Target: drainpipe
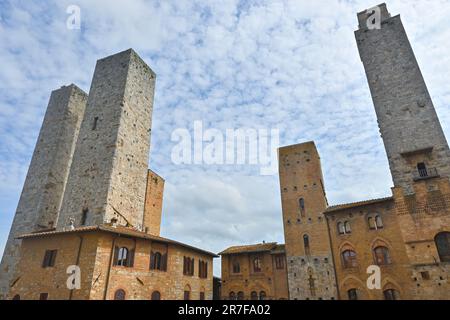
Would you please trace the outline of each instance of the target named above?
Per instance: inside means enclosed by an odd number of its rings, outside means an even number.
[[[330,228],[329,224],[329,220],[327,216],[325,216],[327,225],[327,228],[329,241],[331,253],[333,263],[333,267],[335,278],[336,283],[337,297],[339,301],[341,299],[340,294],[339,286],[336,268],[336,261],[334,256],[333,245],[332,241]]]
[[[80,259],[82,246],[83,242],[83,237],[81,236],[79,236],[80,240],[78,249],[76,261],[75,265],[78,266],[79,266]],[[74,289],[71,289],[69,295],[69,300],[72,300],[73,294]]]

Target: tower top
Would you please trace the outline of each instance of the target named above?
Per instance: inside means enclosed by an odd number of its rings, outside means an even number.
[[[378,8],[380,13],[380,23],[392,17],[387,8],[387,7],[386,3],[383,3],[371,8],[369,8],[357,14],[359,25],[359,29],[367,29],[367,22],[370,17],[375,13],[376,8]]]

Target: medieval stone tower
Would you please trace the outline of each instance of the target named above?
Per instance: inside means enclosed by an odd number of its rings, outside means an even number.
[[[87,225],[96,225],[113,221],[119,224],[143,229],[148,162],[149,158],[151,124],[155,81],[155,74],[134,51],[131,49],[97,61],[84,117],[75,151],[57,227],[59,229],[67,228],[72,221],[76,226]]]
[[[324,299],[328,300],[337,298],[333,261],[331,254],[327,225],[323,213],[327,207],[327,202],[319,155],[314,142],[309,142],[302,144],[286,147],[279,149],[279,170],[286,251],[289,292],[290,299],[304,300],[308,299],[313,300]]]
[[[364,65],[376,112],[381,133],[387,154],[394,183],[398,187],[403,187],[406,193],[413,193],[412,183],[423,176],[450,176],[450,151],[426,85],[399,15],[391,17],[384,3],[378,6],[381,12],[381,28],[369,30],[367,26],[369,15],[366,11],[358,14],[359,28],[355,33],[361,59]]]
[[[20,250],[20,241],[15,238],[23,233],[40,231],[52,228],[56,222],[62,201],[67,179],[80,126],[86,106],[87,96],[83,91],[74,85],[69,85],[52,92],[27,175],[1,263],[0,272],[0,293],[3,297],[7,292],[14,273]]]
[[[399,15],[391,17],[384,3],[378,6],[381,12],[381,28],[369,30],[367,26],[368,13],[364,12],[358,14],[359,28],[355,34],[361,58],[364,65],[376,112],[380,129],[386,150],[394,183],[393,194],[395,211],[409,261],[411,278],[414,282],[410,290],[413,297],[425,299],[432,297],[436,299],[448,299],[448,286],[442,285],[450,271],[450,266],[445,261],[449,258],[442,255],[442,248],[447,248],[450,244],[449,232],[450,218],[450,151],[423,77]],[[430,281],[417,282],[425,274]],[[441,253],[437,248],[438,243],[441,247]]]

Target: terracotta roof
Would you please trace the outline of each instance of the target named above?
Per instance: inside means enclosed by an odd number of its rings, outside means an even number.
[[[325,214],[342,210],[360,207],[364,206],[369,205],[391,201],[393,200],[393,197],[387,197],[385,198],[375,199],[358,202],[345,204],[337,205],[328,207],[325,211]]]
[[[284,251],[284,245],[279,245],[275,242],[271,242],[273,243],[266,243],[250,245],[240,246],[234,246],[230,247],[223,251],[218,254],[221,255],[240,254],[243,253],[250,253],[265,252],[275,250],[279,250],[282,248]]]
[[[39,232],[24,234],[16,238],[21,239],[35,238],[63,234],[78,233],[93,232],[97,231],[117,234],[119,235],[144,239],[165,243],[181,246],[213,257],[219,257],[214,253],[210,252],[173,240],[157,236],[152,235],[126,227],[115,227],[107,225],[101,225],[97,226],[91,226],[75,228],[74,230],[58,230]]]

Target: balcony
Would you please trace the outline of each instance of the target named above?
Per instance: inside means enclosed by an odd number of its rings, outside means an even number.
[[[422,168],[413,173],[413,177],[414,181],[426,180],[427,179],[435,178],[440,177],[436,168]]]

